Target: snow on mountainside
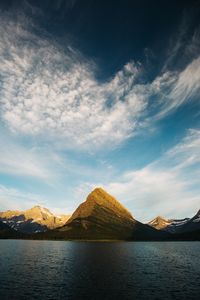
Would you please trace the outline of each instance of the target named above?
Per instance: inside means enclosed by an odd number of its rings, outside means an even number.
[[[66,223],[70,216],[66,215],[56,216],[46,208],[45,208],[38,206],[34,206],[34,207],[28,210],[24,211],[11,211],[9,210],[4,212],[0,212],[0,219],[3,223],[8,225],[13,229],[26,233],[30,233],[43,232],[49,229],[54,229],[58,227],[62,226]]]
[[[177,219],[169,219],[169,220],[159,217],[157,217],[147,224],[159,230],[168,231],[166,232],[175,233],[181,233],[193,231],[198,230],[200,230],[200,209],[195,216],[191,218]]]
[[[160,230],[161,229],[162,229],[171,224],[172,223],[168,220],[167,220],[160,216],[157,217],[148,223],[148,225],[149,225],[155,228]]]

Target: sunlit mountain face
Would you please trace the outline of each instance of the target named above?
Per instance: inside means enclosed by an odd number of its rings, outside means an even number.
[[[28,234],[40,232],[44,232],[48,230],[57,228],[62,226],[66,223],[70,216],[68,215],[63,215],[57,216],[55,215],[47,209],[39,206],[36,206],[32,208],[25,211],[15,211],[9,210],[4,212],[0,212],[0,221],[7,225],[11,228],[17,231]]]
[[[129,211],[134,212],[134,218],[145,223],[161,214],[164,219],[154,220],[162,227],[171,220],[194,216],[199,209],[200,189],[200,121],[200,1],[124,1],[61,0],[57,1],[21,0],[0,0],[0,211],[12,210],[24,212],[37,205],[50,208],[52,216],[63,215],[70,215],[95,186],[101,186],[109,193],[115,196]],[[50,226],[42,221],[41,226]],[[7,230],[5,222],[1,227]]]
[[[162,231],[166,231],[172,234],[176,234],[188,232],[188,233],[191,232],[196,231],[200,229],[200,211],[198,211],[193,217],[189,218],[180,219],[176,219],[166,220],[159,216],[154,219],[148,223],[151,226],[157,229]]]
[[[101,299],[133,299],[142,300],[199,299],[200,254],[199,250],[200,232],[200,136],[200,0],[108,0],[0,0],[0,299]]]
[[[131,212],[126,209],[117,199],[98,186],[89,194],[85,200],[75,210],[71,216],[68,215],[56,216],[46,208],[37,206],[25,211],[13,211],[9,210],[4,212],[0,212],[0,239],[7,239],[11,238],[20,239],[75,241],[84,241],[82,242],[93,241],[107,242],[116,241],[200,241],[200,211],[190,218],[168,220],[159,216],[155,218],[147,224],[145,224],[134,218]]]

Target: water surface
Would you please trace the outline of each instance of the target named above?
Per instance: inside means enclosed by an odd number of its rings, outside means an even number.
[[[93,242],[69,242],[47,241],[0,240],[0,299],[42,299],[40,300],[53,299],[129,299],[174,299],[199,299],[200,285],[200,242],[109,242],[105,243]]]

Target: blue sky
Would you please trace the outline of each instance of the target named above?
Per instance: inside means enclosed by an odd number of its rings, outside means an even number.
[[[133,213],[134,217],[142,221],[147,221],[160,214],[168,218],[192,216],[200,207],[200,51],[200,1],[154,1],[150,6],[149,1],[103,1],[47,1],[27,1],[0,1],[0,200],[0,210],[13,209],[26,209],[38,204],[48,207],[55,213],[71,213],[95,186],[101,186],[116,197]]]

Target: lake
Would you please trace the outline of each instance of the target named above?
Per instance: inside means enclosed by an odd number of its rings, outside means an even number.
[[[50,299],[102,299],[100,300],[109,299],[174,299],[199,299],[200,285],[200,242],[83,242],[43,241],[10,240],[0,240],[0,299],[39,299],[43,300]]]

